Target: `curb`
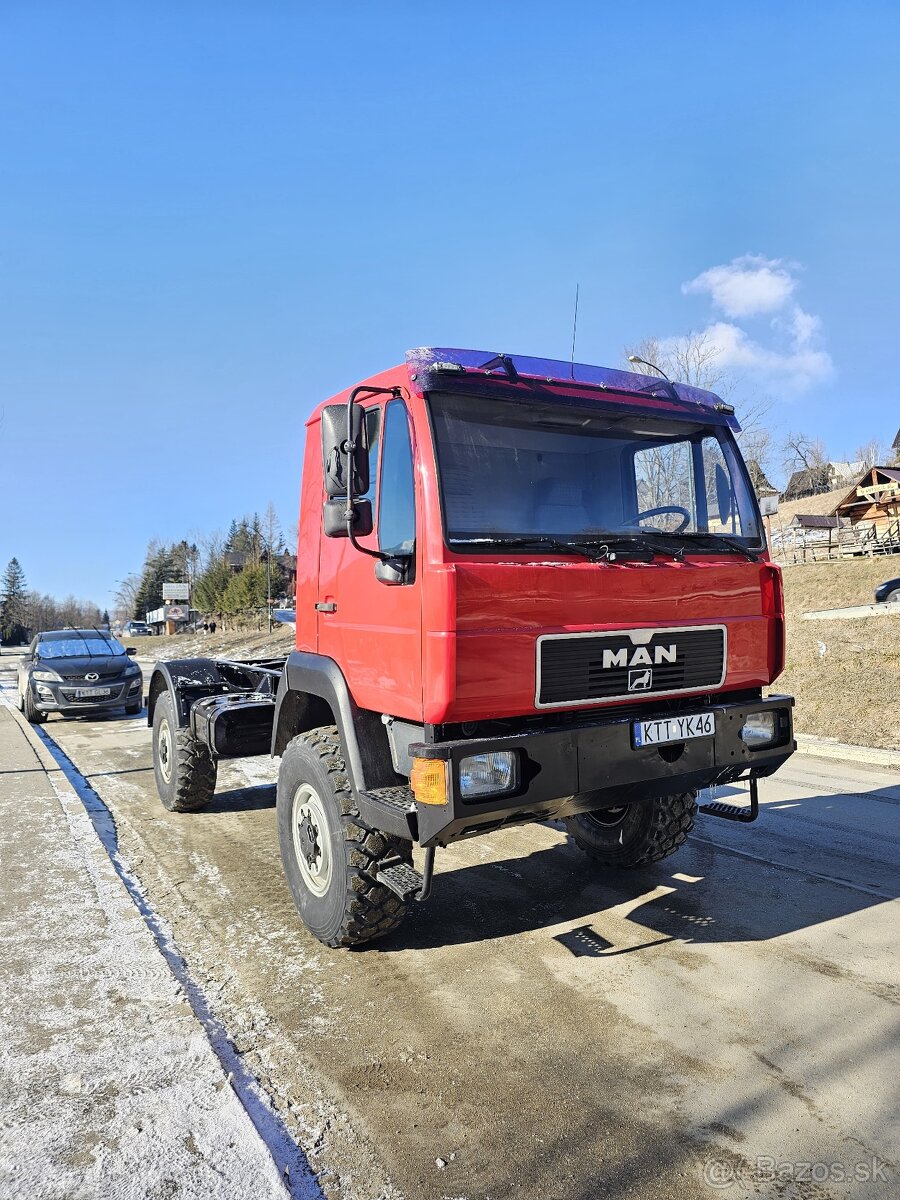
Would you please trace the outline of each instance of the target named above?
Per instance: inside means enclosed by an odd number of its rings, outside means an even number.
[[[891,768],[900,771],[900,751],[885,748],[869,747],[841,743],[834,739],[816,737],[811,735],[795,734],[798,752],[808,755],[831,759],[842,760],[856,764],[863,764]]]

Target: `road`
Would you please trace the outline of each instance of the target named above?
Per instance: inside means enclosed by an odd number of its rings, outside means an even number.
[[[603,876],[553,824],[536,824],[477,839],[438,854],[434,896],[389,940],[357,952],[324,949],[300,927],[281,874],[274,818],[275,763],[259,759],[223,765],[214,804],[201,814],[169,815],[156,798],[145,719],[52,719],[44,729],[85,776],[114,816],[120,851],[175,938],[188,969],[306,1152],[328,1196],[573,1200],[607,1196],[689,1200],[756,1195],[886,1198],[898,1195],[897,928],[899,775],[798,755],[761,788],[761,820],[747,828],[702,816],[686,848],[644,872]],[[0,684],[12,685],[10,652],[0,659]]]

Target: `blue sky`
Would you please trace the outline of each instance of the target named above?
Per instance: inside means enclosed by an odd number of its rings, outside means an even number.
[[[140,566],[147,541],[226,526],[233,515],[275,504],[286,527],[296,519],[304,418],[320,399],[401,358],[406,347],[432,343],[568,357],[574,284],[580,282],[578,359],[616,365],[627,343],[709,328],[740,378],[739,397],[771,396],[780,431],[796,427],[821,436],[837,458],[874,436],[890,443],[900,422],[897,373],[900,146],[900,11],[893,3],[733,4],[265,3],[46,4],[6,1],[0,8],[0,436],[4,489],[0,566],[17,554],[33,587],[108,602],[115,580]]]

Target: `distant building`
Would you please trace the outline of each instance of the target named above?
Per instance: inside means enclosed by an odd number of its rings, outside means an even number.
[[[841,524],[847,523],[866,532],[871,531],[880,538],[897,529],[900,518],[900,467],[874,466],[864,471],[856,483],[833,510],[833,515],[841,519]]]
[[[752,485],[757,496],[760,499],[766,496],[778,495],[778,489],[771,484],[757,460],[753,459],[749,459],[746,464]]]
[[[226,552],[224,556],[225,564],[235,575],[243,570],[252,557],[248,552],[233,552]]]
[[[816,466],[795,471],[791,476],[781,498],[787,502],[838,489],[848,486],[854,479],[858,477],[864,466],[862,462],[849,462],[829,461]]]
[[[808,531],[827,531],[838,528],[838,518],[832,515],[796,514],[789,523],[789,527],[795,527]]]

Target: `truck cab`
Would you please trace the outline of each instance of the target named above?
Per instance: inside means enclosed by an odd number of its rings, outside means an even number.
[[[251,724],[282,759],[277,802],[282,855],[295,900],[307,925],[328,944],[352,944],[394,929],[410,899],[428,895],[436,848],[510,824],[558,817],[600,868],[639,867],[677,851],[693,824],[701,791],[747,780],[749,806],[708,801],[702,811],[729,820],[753,820],[758,810],[756,784],[794,752],[790,696],[762,696],[784,667],[784,618],[780,571],[769,559],[758,506],[738,448],[734,410],[711,393],[632,372],[487,352],[428,347],[408,352],[405,362],[319,405],[307,423],[299,522],[295,650],[283,664],[258,664],[268,675],[238,680],[212,663],[219,689],[183,695],[161,670],[156,694],[171,693],[173,716],[214,763],[247,742]],[[413,868],[413,846],[426,851],[422,873]],[[360,862],[359,846],[371,836],[372,858]]]

